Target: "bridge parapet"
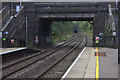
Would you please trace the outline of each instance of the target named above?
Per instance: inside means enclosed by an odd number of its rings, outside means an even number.
[[[75,13],[92,13],[103,12],[107,12],[108,10],[108,8],[106,7],[102,8],[104,7],[101,8],[100,6],[99,8],[97,3],[34,3],[35,7],[34,5],[35,11],[35,12],[39,14],[40,12],[40,14],[43,13],[72,13],[70,12]]]
[[[95,18],[95,13],[52,13],[48,14],[40,14],[35,18],[45,18],[43,19],[48,18],[61,20],[60,19],[66,18],[66,20],[75,20],[73,19],[80,20],[85,20],[89,19],[93,20],[94,16]]]

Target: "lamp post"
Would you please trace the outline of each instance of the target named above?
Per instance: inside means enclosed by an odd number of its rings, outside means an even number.
[[[20,8],[22,5],[22,1],[20,0]]]
[[[116,1],[116,10],[117,8],[117,0]]]

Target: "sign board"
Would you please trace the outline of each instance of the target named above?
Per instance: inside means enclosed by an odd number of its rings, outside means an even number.
[[[116,36],[116,32],[111,33],[114,35],[112,36]]]
[[[14,39],[11,39],[11,43],[14,44]]]
[[[38,36],[36,36],[35,41],[35,43],[38,43]]]
[[[20,9],[20,6],[18,4],[16,7],[16,12],[18,13]]]

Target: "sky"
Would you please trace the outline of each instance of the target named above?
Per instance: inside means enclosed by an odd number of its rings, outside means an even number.
[[[120,0],[0,0],[2,2],[12,2],[10,1],[15,2],[20,2],[18,1],[27,2],[113,2],[120,1]]]

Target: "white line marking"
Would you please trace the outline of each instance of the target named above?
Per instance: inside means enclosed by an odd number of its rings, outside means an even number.
[[[16,51],[26,49],[28,47],[23,47],[25,48],[20,48],[8,51],[0,53],[0,55],[5,54]]]
[[[81,56],[85,50],[87,48],[85,47],[75,60],[65,73],[60,80],[63,80],[67,75],[72,68]]]

